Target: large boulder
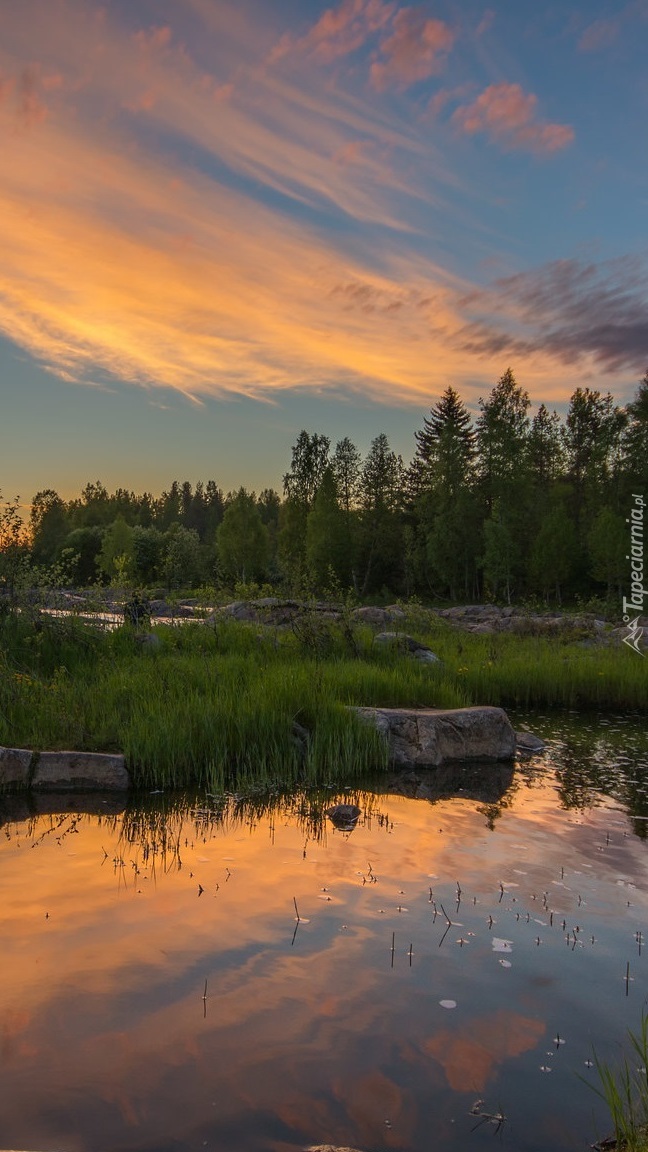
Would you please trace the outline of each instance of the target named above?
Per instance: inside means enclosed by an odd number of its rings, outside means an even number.
[[[374,726],[388,743],[390,764],[395,767],[434,767],[450,762],[472,760],[493,761],[510,760],[514,758],[516,747],[516,735],[504,710],[496,707],[484,706],[448,710],[389,708],[353,708],[361,720]]]
[[[81,790],[124,791],[130,789],[130,780],[123,755],[68,751],[40,752],[31,784],[33,789],[46,791]]]

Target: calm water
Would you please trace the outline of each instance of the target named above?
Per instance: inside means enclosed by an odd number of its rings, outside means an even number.
[[[520,717],[550,739],[546,755],[510,771],[444,773],[436,796],[430,780],[381,781],[375,789],[252,801],[150,796],[146,805],[119,811],[94,800],[95,812],[67,812],[48,800],[49,811],[31,815],[15,800],[0,803],[1,1045],[0,1147],[87,1152],[192,1152],[200,1149],[282,1152],[327,1142],[361,1149],[454,1152],[491,1147],[496,1125],[482,1113],[506,1116],[496,1138],[515,1152],[582,1150],[609,1130],[605,1108],[582,1080],[596,1082],[592,1054],[615,1060],[628,1027],[637,1027],[648,992],[648,738],[641,720]],[[352,833],[336,831],[321,806],[339,799],[356,800],[364,812]]]

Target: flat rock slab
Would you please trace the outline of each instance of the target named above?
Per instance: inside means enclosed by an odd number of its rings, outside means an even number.
[[[42,752],[38,758],[31,785],[34,790],[50,791],[81,790],[124,791],[130,789],[130,780],[123,755],[67,751]]]
[[[0,747],[0,786],[24,788],[28,787],[33,754],[31,750]]]
[[[488,761],[510,760],[514,758],[516,747],[516,736],[506,713],[501,708],[486,706],[446,710],[423,709],[353,708],[360,719],[374,726],[389,744],[389,758],[393,767],[436,767],[450,762],[477,760]]]

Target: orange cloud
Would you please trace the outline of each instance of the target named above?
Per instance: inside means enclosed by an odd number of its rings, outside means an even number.
[[[569,145],[574,140],[574,131],[570,126],[543,122],[536,119],[537,97],[531,93],[525,93],[519,84],[500,83],[490,86],[481,93],[473,103],[458,107],[452,117],[452,121],[458,129],[467,135],[483,133],[495,141],[511,148],[520,148],[538,152],[553,152]]]
[[[342,0],[338,7],[326,10],[305,37],[296,39],[290,34],[286,34],[272,52],[270,60],[274,61],[291,52],[299,52],[312,56],[322,63],[329,63],[338,58],[351,54],[364,45],[370,35],[384,28],[396,9],[396,3],[385,3],[381,0]]]
[[[454,33],[445,23],[437,19],[426,18],[422,11],[412,8],[404,8],[397,13],[393,22],[393,33],[381,42],[380,50],[384,58],[373,63],[370,70],[371,80],[376,89],[383,90],[392,85],[403,90],[420,80],[425,79],[439,70],[454,42]]]

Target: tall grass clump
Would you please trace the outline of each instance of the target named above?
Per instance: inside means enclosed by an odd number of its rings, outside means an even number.
[[[615,1069],[595,1056],[595,1064],[601,1086],[592,1086],[597,1095],[605,1101],[612,1121],[617,1149],[629,1152],[648,1152],[648,1014],[643,1010],[639,1031],[628,1033],[632,1052],[631,1061],[625,1053],[621,1062]]]
[[[552,637],[511,633],[471,634],[453,629],[443,620],[433,619],[413,633],[431,647],[443,662],[444,678],[460,690],[469,704],[490,704],[505,707],[553,707],[598,710],[644,710],[648,705],[648,673],[646,662],[621,644],[585,643],[582,636],[558,635]]]

